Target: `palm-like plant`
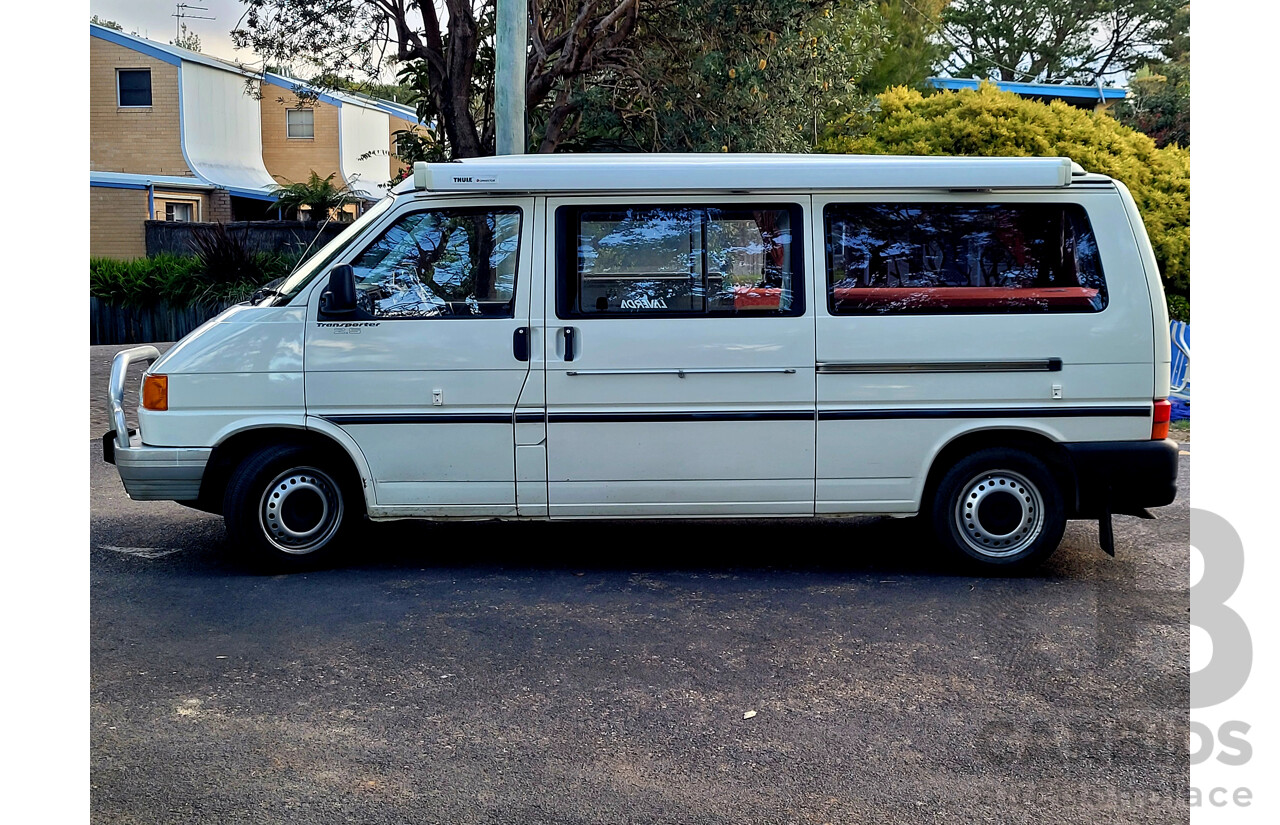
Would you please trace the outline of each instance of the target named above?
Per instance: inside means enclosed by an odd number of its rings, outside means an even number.
[[[298,211],[302,207],[306,207],[305,219],[315,221],[322,215],[328,217],[335,211],[350,203],[356,202],[357,198],[345,183],[335,185],[333,180],[337,173],[321,178],[313,169],[307,182],[287,182],[282,185],[277,185],[273,192],[276,196],[278,205],[285,209]]]

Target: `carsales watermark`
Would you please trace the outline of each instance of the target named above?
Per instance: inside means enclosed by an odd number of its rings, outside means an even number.
[[[1208,664],[1191,674],[1190,698],[1192,713],[1229,702],[1244,687],[1252,670],[1253,644],[1249,629],[1243,618],[1227,604],[1243,579],[1245,560],[1243,544],[1239,535],[1227,520],[1212,512],[1192,508],[1191,544],[1202,554],[1203,576],[1191,588],[1191,624],[1207,633],[1212,643],[1212,655]],[[1192,767],[1213,760],[1224,766],[1237,767],[1246,765],[1253,758],[1253,747],[1249,738],[1251,726],[1246,719],[1229,719],[1212,726],[1193,718],[1190,724],[1190,751]],[[1218,784],[1211,787],[1201,787],[1193,784],[1190,789],[1191,808],[1246,808],[1254,803],[1255,790],[1249,787]]]
[[[1036,639],[1017,640],[1015,634],[998,637],[1010,650],[1003,663],[1008,676],[1041,696],[1041,708],[990,721],[981,728],[975,748],[988,765],[999,770],[1033,774],[1039,765],[1079,764],[1082,775],[1123,774],[1125,766],[1168,765],[1170,778],[1167,785],[1126,788],[1106,783],[1094,787],[1107,798],[1093,801],[1118,809],[1158,808],[1172,813],[1187,798],[1191,809],[1250,808],[1266,789],[1225,781],[1221,770],[1214,770],[1215,783],[1201,787],[1176,768],[1189,751],[1190,765],[1245,766],[1255,756],[1248,719],[1197,720],[1197,712],[1227,703],[1244,687],[1252,670],[1253,642],[1246,621],[1228,603],[1243,579],[1245,558],[1241,537],[1226,519],[1210,511],[1191,509],[1191,543],[1203,558],[1203,574],[1190,588],[1190,621],[1212,640],[1212,657],[1189,677],[1190,715],[1187,708],[1188,676],[1182,659],[1188,608],[1186,588],[1143,590],[1135,566],[1119,560],[1103,569],[1103,578],[1087,584],[1094,592],[1093,606],[1070,591],[1045,608],[1065,612],[1056,645],[1039,645]],[[1034,804],[1059,791],[1051,787],[1010,783],[1004,792],[1021,803]],[[1006,627],[1015,618],[994,605],[981,620],[988,629]],[[1078,657],[1065,662],[1055,648],[1075,643]]]

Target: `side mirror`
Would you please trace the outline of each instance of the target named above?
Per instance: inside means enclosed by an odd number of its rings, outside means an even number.
[[[336,317],[347,317],[355,314],[357,307],[357,300],[354,271],[349,264],[341,264],[331,269],[327,286],[320,299],[320,312],[323,316]]]

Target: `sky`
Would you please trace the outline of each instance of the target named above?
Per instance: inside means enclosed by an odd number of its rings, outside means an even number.
[[[142,37],[168,44],[174,39],[177,21],[172,15],[176,13],[175,3],[162,0],[90,0],[90,14],[118,22],[127,33],[137,32]],[[201,37],[201,52],[211,56],[233,61],[237,60],[252,64],[254,56],[246,51],[236,51],[231,44],[230,31],[238,25],[246,7],[238,0],[182,0],[192,6],[202,6],[209,10],[186,9],[187,14],[215,17],[214,20],[186,19],[188,30]]]

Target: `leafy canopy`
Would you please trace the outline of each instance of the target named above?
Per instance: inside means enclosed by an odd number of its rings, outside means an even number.
[[[179,34],[174,40],[170,41],[172,45],[189,50],[189,51],[200,52],[202,48],[201,39],[197,34],[189,30],[185,23],[181,23]]]
[[[121,32],[124,31],[123,26],[116,21],[102,18],[95,14],[91,16],[90,22],[93,24],[99,25],[109,29]]]
[[[1162,50],[1167,59],[1146,64],[1129,79],[1129,97],[1110,111],[1118,120],[1151,136],[1159,146],[1174,144],[1190,147],[1190,36],[1187,26],[1191,9],[1187,5],[1179,13],[1179,17],[1170,23],[1172,30],[1183,32]]]
[[[934,66],[944,60],[951,50],[940,41],[940,17],[949,0],[876,0],[872,4],[879,28],[878,54],[862,78],[859,85],[864,94],[873,95],[895,86],[921,87],[926,79],[933,74]]]
[[[1089,84],[1136,70],[1143,63],[1159,56],[1161,49],[1180,33],[1178,11],[1187,0],[951,0],[942,15],[942,34],[954,51],[943,66],[951,77]]]
[[[252,48],[270,64],[301,63],[309,75],[382,79],[391,68],[397,71],[398,82],[414,87],[420,122],[437,124],[452,157],[470,157],[493,153],[493,70],[494,0],[243,0],[247,9],[241,24],[232,34],[236,46]],[[552,152],[579,112],[572,102],[574,84],[588,76],[619,66],[639,14],[642,0],[528,0],[530,45],[526,90],[528,110],[545,112],[546,126],[540,150]]]
[[[602,73],[576,92],[583,116],[571,149],[709,152],[732,151],[805,151],[811,149],[830,111],[838,111],[866,98],[858,86],[878,54],[884,36],[871,4],[860,0],[764,0],[751,4],[725,0],[677,0],[667,6],[645,6],[622,70]],[[535,136],[541,127],[535,119]]]

